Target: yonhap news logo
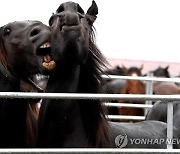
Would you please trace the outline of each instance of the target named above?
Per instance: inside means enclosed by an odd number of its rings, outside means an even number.
[[[115,144],[117,148],[121,148],[125,147],[128,143],[128,139],[126,134],[122,134],[124,135],[118,135],[115,139]]]
[[[115,139],[115,144],[117,148],[123,148],[127,146],[127,144],[140,145],[151,145],[160,144],[158,145],[163,144],[170,144],[175,145],[180,144],[180,139],[174,138],[175,139],[155,138],[127,138],[129,137],[125,134],[122,134],[118,135]]]
[[[143,138],[145,139],[141,138],[142,139],[135,138],[137,139],[130,139],[130,144],[136,144],[137,145],[142,144],[140,145],[145,144],[143,145],[147,144],[145,145],[152,144],[150,145],[156,144],[160,144],[158,145],[163,144],[170,144],[175,145],[176,144],[180,144],[180,139],[175,139],[177,138],[173,139],[169,139],[159,138],[160,139],[152,138]]]

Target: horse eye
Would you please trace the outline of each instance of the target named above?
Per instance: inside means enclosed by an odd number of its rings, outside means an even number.
[[[4,37],[5,36],[10,34],[11,30],[10,28],[5,28],[3,32]]]

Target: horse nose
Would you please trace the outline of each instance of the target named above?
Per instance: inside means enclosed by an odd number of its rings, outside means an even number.
[[[30,40],[34,43],[35,42],[39,39],[40,39],[41,35],[44,34],[42,35],[47,34],[47,36],[50,36],[50,30],[47,28],[45,28],[40,25],[33,27],[30,31],[29,36]]]
[[[32,38],[37,36],[41,31],[42,30],[38,27],[34,27],[30,32],[30,37]]]
[[[80,19],[78,14],[69,12],[65,14],[65,25],[69,26],[78,25],[80,23]]]

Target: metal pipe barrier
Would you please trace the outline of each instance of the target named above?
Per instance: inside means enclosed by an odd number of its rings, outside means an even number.
[[[146,81],[146,94],[151,94],[152,96],[153,92],[153,81]],[[150,100],[146,100],[145,104],[151,105],[152,103],[152,101]],[[146,116],[148,112],[148,111],[147,107],[144,111],[144,115]],[[149,77],[153,77],[153,73],[148,73],[147,76]]]
[[[105,102],[104,105],[108,107],[119,107],[117,108],[125,107],[138,108],[152,108],[153,106],[154,105],[142,104],[134,104],[120,103],[115,103]]]
[[[146,109],[152,108],[153,105],[139,104],[135,104],[119,103],[113,103],[105,102],[104,105],[108,107],[119,107],[117,108],[124,107],[139,108],[148,108]],[[119,119],[128,120],[145,120],[145,116],[136,116],[120,115],[107,115],[107,119],[110,120],[121,120]]]
[[[180,149],[122,149],[106,148],[108,149],[101,148],[103,149],[95,148],[72,148],[68,149],[2,149],[1,148],[0,153],[7,154],[11,153],[12,154],[29,154],[33,153],[38,154],[50,154],[48,153],[55,154],[178,154],[180,153]]]
[[[173,101],[180,101],[180,96],[178,95],[144,95],[130,94],[132,95],[126,94],[90,94],[68,93],[36,93],[18,92],[1,92],[0,94],[0,98],[34,98],[53,99],[92,99],[113,100],[117,99],[136,100],[161,100],[164,102],[170,102],[168,106],[167,127],[167,138],[173,139],[173,134],[172,129],[173,131],[173,125],[169,125],[172,124],[173,116]],[[167,146],[168,149],[172,149],[172,143],[170,143]]]
[[[103,75],[101,76],[105,79],[114,79],[129,80],[135,80],[148,81],[152,81],[165,82],[169,82],[180,83],[180,78],[178,77],[165,78],[157,77],[152,76],[154,77],[147,77],[133,76],[125,76],[111,75]]]
[[[130,100],[151,100],[156,101],[160,100],[164,102],[180,101],[180,95],[153,95],[135,94],[101,94],[83,93],[44,93],[26,92],[0,92],[0,98],[25,98],[44,99],[77,99],[86,100],[84,99],[96,100],[100,99],[101,100],[115,100],[119,99]]]
[[[107,115],[107,119],[110,120],[120,120],[118,119],[127,120],[145,120],[145,116],[135,116],[121,115]]]

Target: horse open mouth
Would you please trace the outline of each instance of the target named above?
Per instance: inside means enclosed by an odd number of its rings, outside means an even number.
[[[51,71],[54,70],[55,66],[56,68],[56,64],[52,58],[51,53],[51,44],[50,42],[46,42],[44,43],[39,47],[37,51],[37,55],[39,56],[40,60],[40,62],[45,70]]]

